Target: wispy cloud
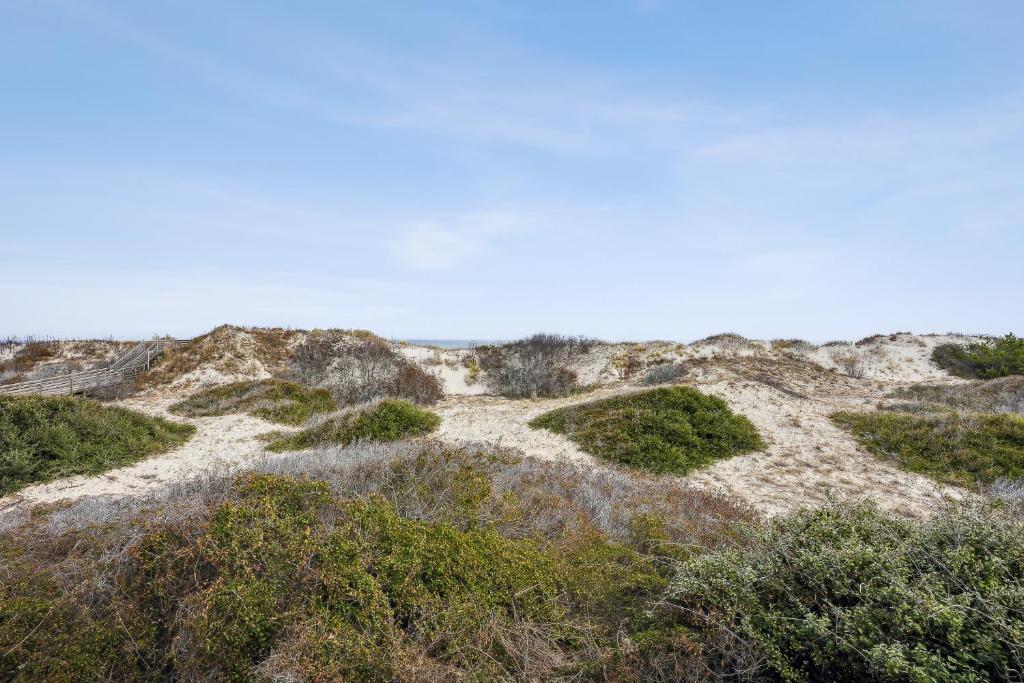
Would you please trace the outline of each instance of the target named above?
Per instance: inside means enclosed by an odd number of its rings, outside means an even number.
[[[510,234],[534,228],[538,217],[526,214],[521,215],[505,210],[493,210],[453,215],[443,221],[434,220],[420,221],[405,229],[389,245],[393,253],[401,262],[410,267],[425,270],[448,270],[464,264],[471,259],[483,256],[490,250],[493,242]]]
[[[445,270],[454,267],[479,251],[480,245],[475,236],[457,232],[432,223],[422,223],[407,230],[393,245],[395,254],[406,264],[415,268],[430,270]]]

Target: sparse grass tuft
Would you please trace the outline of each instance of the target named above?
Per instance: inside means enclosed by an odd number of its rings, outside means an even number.
[[[330,393],[322,389],[312,389],[293,382],[274,379],[237,382],[203,391],[171,406],[170,411],[174,414],[191,417],[204,417],[237,413],[248,413],[269,421],[294,426],[301,425],[314,414],[329,412],[336,407]]]
[[[16,397],[0,396],[0,495],[10,493],[32,483],[45,482],[68,476],[96,474],[135,462],[148,456],[167,451],[184,443],[196,431],[193,426],[148,416],[122,408],[103,406],[93,401],[68,397]]]
[[[433,413],[406,402],[390,399],[386,399],[363,409],[358,409],[325,418],[320,422],[297,433],[277,438],[268,444],[267,449],[271,451],[301,450],[331,445],[347,445],[360,440],[390,441],[422,435],[432,432],[440,425],[440,417]]]
[[[916,413],[887,411],[867,413],[840,412],[830,416],[834,423],[851,432],[868,451],[906,470],[932,477],[941,481],[972,488],[992,483],[999,479],[1024,478],[1024,417],[1011,414],[983,414],[940,410],[935,412]]]
[[[935,347],[932,354],[932,361],[938,366],[959,377],[989,379],[1015,375],[1024,375],[1024,338],[1019,338],[1012,334],[982,343],[960,344],[943,344]]]
[[[568,437],[589,453],[611,461],[660,473],[684,474],[706,466],[717,460],[764,448],[764,443],[753,424],[745,417],[734,414],[722,400],[688,387],[670,387],[571,406],[544,413],[529,424],[535,428],[545,428]]]
[[[1002,378],[987,380],[981,380],[963,384],[939,385],[920,384],[897,390],[892,397],[928,404],[937,404],[961,410],[998,413],[1008,412],[1024,415],[1024,376],[1010,376]]]

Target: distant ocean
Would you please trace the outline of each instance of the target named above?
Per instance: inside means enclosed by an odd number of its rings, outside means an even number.
[[[436,346],[448,349],[468,349],[487,344],[494,344],[501,343],[505,340],[483,339],[401,339],[411,344]]]

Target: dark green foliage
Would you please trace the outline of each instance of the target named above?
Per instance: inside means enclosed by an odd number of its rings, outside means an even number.
[[[440,424],[440,417],[429,411],[403,401],[386,399],[362,410],[357,410],[330,417],[319,423],[296,433],[275,439],[268,444],[267,449],[273,451],[299,450],[329,445],[346,445],[361,440],[390,441],[422,435],[434,431]]]
[[[764,448],[764,443],[753,424],[745,417],[734,414],[722,400],[702,393],[689,387],[664,388],[566,407],[548,412],[530,422],[531,427],[548,429],[567,436],[587,452],[612,461],[661,473],[684,474],[721,459]]]
[[[842,412],[831,415],[833,422],[851,432],[868,451],[904,469],[958,485],[973,487],[999,479],[1024,477],[1024,417],[1012,414],[980,414],[949,411],[910,413],[884,411],[871,413]]]
[[[992,379],[1012,375],[1024,375],[1024,338],[1019,338],[1012,334],[983,343],[974,343],[966,345],[952,344],[941,344],[933,350],[932,361],[940,367],[957,376],[968,378]]]
[[[7,494],[31,483],[44,482],[63,477],[104,472],[174,448],[184,443],[196,431],[193,426],[153,417],[122,408],[103,406],[93,401],[68,397],[18,397],[0,396],[0,494]]]
[[[760,533],[746,550],[703,555],[682,563],[665,604],[693,648],[702,651],[708,674],[747,671],[755,679],[799,681],[1018,681],[1024,662],[1024,527],[989,510],[964,510],[940,515],[924,525],[900,520],[868,506],[831,505],[778,520]]]
[[[172,413],[190,417],[199,417],[221,415],[233,413],[248,413],[272,422],[296,426],[302,424],[313,414],[328,412],[336,407],[329,391],[324,389],[312,389],[297,383],[274,379],[237,382],[203,391],[170,407]]]

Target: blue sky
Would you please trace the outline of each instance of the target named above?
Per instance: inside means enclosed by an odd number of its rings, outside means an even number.
[[[99,0],[0,0],[0,335],[106,336],[191,335],[223,322],[300,327],[362,327],[400,338],[506,338],[541,330],[624,338],[690,339],[728,330],[756,337],[855,338],[883,330],[1024,332],[1024,3],[1014,1],[549,2],[118,2]]]

